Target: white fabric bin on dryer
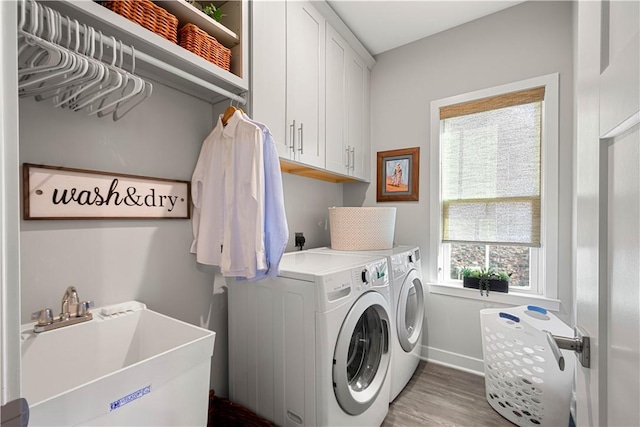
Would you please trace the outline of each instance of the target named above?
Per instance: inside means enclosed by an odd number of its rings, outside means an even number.
[[[330,207],[329,213],[331,248],[335,250],[356,251],[392,249],[395,227],[396,207]]]

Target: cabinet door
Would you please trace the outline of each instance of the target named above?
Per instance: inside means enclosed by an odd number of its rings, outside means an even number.
[[[348,47],[345,41],[328,23],[326,29],[326,122],[325,155],[326,163],[325,168],[331,171],[344,174],[349,174],[350,155],[347,140],[347,65],[349,60],[347,56]]]
[[[314,166],[324,168],[325,164],[324,152],[325,142],[324,128],[325,66],[325,20],[309,2],[301,1],[287,2],[287,138],[291,140],[295,153],[295,160]]]
[[[286,9],[284,1],[252,1],[252,88],[251,92],[252,118],[265,124],[269,127],[274,138],[280,157],[293,159],[293,151],[287,138],[285,113],[286,109]]]
[[[369,153],[369,78],[370,72],[364,62],[357,56],[353,50],[350,50],[347,66],[347,140],[349,155],[349,175],[365,180],[369,180],[369,172],[370,166]]]

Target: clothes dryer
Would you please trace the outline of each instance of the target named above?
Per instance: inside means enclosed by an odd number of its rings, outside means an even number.
[[[333,253],[337,255],[386,256],[390,270],[390,283],[392,298],[392,320],[391,324],[392,358],[390,372],[391,380],[389,402],[393,401],[408,383],[420,362],[421,345],[425,306],[424,301],[425,290],[423,284],[420,251],[419,247],[409,246],[397,246],[388,250],[364,251],[338,251],[327,248],[308,249],[310,252],[323,253]]]
[[[391,360],[390,329],[391,316],[389,278],[386,258],[380,256],[301,252],[286,253],[281,260],[279,277],[255,282],[229,280],[229,332],[230,398],[280,426],[379,426],[387,415],[390,386],[388,372]]]

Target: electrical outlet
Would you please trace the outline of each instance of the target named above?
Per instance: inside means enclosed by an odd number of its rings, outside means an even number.
[[[304,246],[306,240],[302,232],[295,232],[295,247],[299,247],[301,251]]]

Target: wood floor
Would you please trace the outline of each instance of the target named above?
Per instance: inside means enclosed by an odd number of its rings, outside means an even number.
[[[510,427],[514,425],[494,411],[486,401],[484,377],[431,363],[421,362],[412,378],[406,387],[389,407],[389,412],[382,426],[386,427],[441,426],[486,426],[495,427],[506,426]]]

